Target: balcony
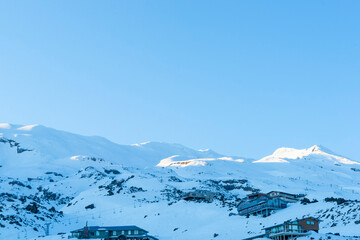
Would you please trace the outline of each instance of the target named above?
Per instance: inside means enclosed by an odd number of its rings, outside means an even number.
[[[310,234],[310,232],[305,230],[297,230],[295,229],[293,230],[288,229],[286,230],[275,232],[271,232],[269,235],[270,238],[276,238],[278,236],[305,236]]]
[[[260,203],[262,204],[255,205],[247,208],[241,209],[241,207],[245,207],[246,205],[240,207],[239,210],[239,214],[242,215],[250,214],[255,212],[259,212],[269,210],[274,210],[286,208],[286,205],[277,204],[269,203]]]

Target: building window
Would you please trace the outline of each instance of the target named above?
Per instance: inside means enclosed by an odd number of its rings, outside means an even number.
[[[306,221],[306,224],[310,225],[310,221]]]
[[[315,222],[313,221],[311,221],[311,225],[315,225]]]
[[[113,236],[116,236],[116,231],[113,231]]]
[[[124,229],[123,231],[122,229],[121,234],[124,235],[125,233]]]
[[[100,232],[98,231],[96,231],[96,236],[100,236]]]
[[[138,230],[134,230],[134,235],[138,235],[139,233],[139,231]]]

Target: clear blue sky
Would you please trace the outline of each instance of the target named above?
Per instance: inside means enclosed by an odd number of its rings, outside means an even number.
[[[354,1],[172,1],[47,1],[4,1],[0,2],[0,122],[27,124],[39,123],[50,127],[87,135],[99,135],[121,144],[130,144],[149,140],[180,143],[195,148],[210,148],[221,153],[258,158],[271,153],[277,148],[282,146],[304,148],[316,144],[321,144],[343,155],[360,161],[360,1]]]

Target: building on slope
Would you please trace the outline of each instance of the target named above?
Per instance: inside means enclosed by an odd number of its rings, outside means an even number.
[[[239,215],[243,216],[253,214],[260,214],[269,215],[271,211],[276,210],[283,209],[287,207],[287,202],[279,198],[272,198],[265,194],[259,193],[255,193],[257,194],[252,194],[241,200],[239,204],[238,203],[237,208]]]
[[[83,228],[71,231],[71,235],[70,238],[85,239],[91,239],[114,240],[159,240],[152,236],[148,235],[148,231],[147,231],[136,226],[107,226],[103,227],[97,226],[86,226]]]
[[[201,200],[209,202],[212,202],[215,196],[215,194],[209,191],[201,190],[195,190],[197,191],[189,192],[184,194],[183,199],[188,201],[189,200]]]
[[[245,240],[250,240],[262,238],[269,238],[275,240],[285,240],[294,239],[298,237],[309,235],[313,231],[318,232],[319,228],[319,219],[311,217],[307,217],[307,218],[292,220],[285,221],[284,223],[264,228],[265,233],[260,235],[255,236],[244,239]]]
[[[284,201],[289,203],[293,203],[299,201],[299,199],[305,196],[304,194],[293,194],[277,191],[272,191],[267,194],[267,195],[273,199],[278,198]]]
[[[255,193],[247,195],[247,197],[243,198],[239,203],[237,207],[239,215],[258,214],[263,214],[268,215],[271,211],[286,208],[288,203],[293,203],[298,201],[306,195],[302,194],[293,194],[277,191],[272,191],[266,194],[262,193]]]

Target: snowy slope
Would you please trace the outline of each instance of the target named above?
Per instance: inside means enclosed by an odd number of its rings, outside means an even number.
[[[23,149],[30,150],[17,154],[17,147],[11,147],[11,143],[0,144],[0,154],[3,165],[14,167],[19,165],[29,167],[33,166],[34,174],[40,174],[39,167],[47,168],[53,170],[59,167],[64,168],[72,168],[77,169],[80,165],[75,161],[88,157],[92,157],[104,159],[113,163],[142,168],[151,167],[155,166],[161,159],[174,155],[179,155],[179,159],[197,158],[220,157],[224,156],[211,151],[200,151],[191,149],[179,144],[175,144],[152,142],[130,145],[119,145],[101,137],[91,137],[78,135],[45,127],[40,125],[31,125],[27,126],[8,124],[0,124],[0,137],[5,141],[9,140],[13,141]],[[17,172],[10,172],[6,173],[16,176]],[[16,162],[12,161],[15,157]]]
[[[100,137],[86,137],[37,125],[25,126],[0,123],[0,239],[29,239],[44,235],[44,223],[51,223],[50,233],[55,235],[43,239],[47,240],[68,238],[66,234],[56,235],[58,233],[67,233],[73,229],[82,227],[88,220],[90,225],[138,225],[164,240],[177,239],[181,240],[204,239],[241,239],[248,236],[261,233],[263,227],[272,225],[290,219],[311,215],[322,219],[320,234],[317,239],[330,232],[349,236],[360,235],[360,203],[355,200],[360,200],[360,166],[358,161],[345,158],[321,146],[316,146],[300,150],[288,148],[280,148],[271,155],[258,160],[220,155],[212,151],[194,150],[178,144],[158,143],[148,143],[129,145],[119,145]],[[292,204],[286,209],[277,212],[266,218],[259,216],[244,217],[230,214],[236,212],[235,205],[239,199],[256,190],[264,191],[279,190],[294,193],[304,193],[310,200],[317,199],[317,203],[303,205],[299,203]],[[182,194],[195,189],[201,189],[216,192],[216,198],[212,203],[198,202],[188,202],[181,199]],[[349,199],[347,203],[338,205],[334,202],[324,202],[325,197],[333,197]],[[93,204],[93,208],[85,208]]]

